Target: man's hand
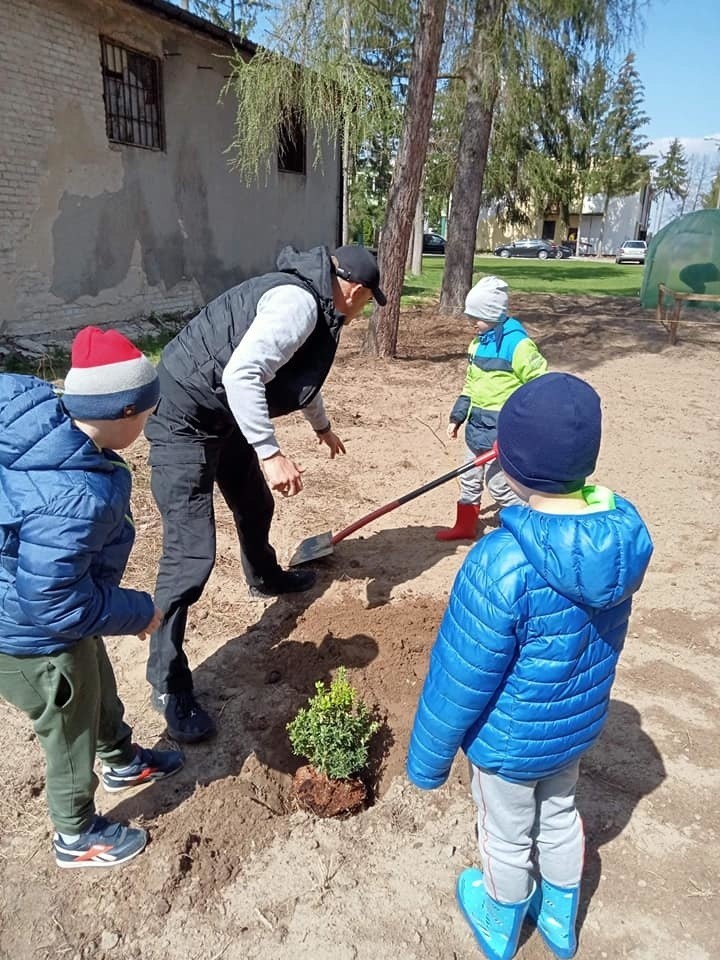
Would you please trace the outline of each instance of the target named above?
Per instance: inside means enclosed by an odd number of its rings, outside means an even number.
[[[153,617],[144,629],[140,631],[137,635],[140,640],[144,640],[157,629],[158,629],[162,622],[164,617],[164,613],[156,607],[154,609]]]
[[[317,433],[318,443],[328,445],[330,452],[330,458],[334,459],[338,453],[346,454],[346,450],[342,441],[332,430],[326,430],[325,432]]]
[[[272,490],[276,490],[283,496],[292,496],[300,492],[303,488],[302,477],[303,469],[299,467],[289,458],[279,452],[262,461],[268,483]]]
[[[446,434],[449,439],[457,439],[459,425],[450,421],[446,429]]]

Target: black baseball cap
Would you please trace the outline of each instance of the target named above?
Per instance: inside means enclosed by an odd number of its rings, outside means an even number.
[[[365,247],[357,244],[342,246],[336,249],[334,256],[337,261],[336,273],[340,278],[353,282],[370,289],[375,300],[380,306],[386,305],[387,301],[385,295],[380,287],[380,275],[376,257]]]

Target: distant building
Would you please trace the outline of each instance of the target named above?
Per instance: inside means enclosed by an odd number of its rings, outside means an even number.
[[[301,247],[338,242],[341,183],[339,153],[330,142],[323,146],[324,167],[313,169],[307,158],[304,131],[279,154],[267,181],[248,189],[229,168],[226,150],[234,134],[235,105],[231,96],[218,103],[233,45],[249,58],[255,46],[163,0],[0,0],[0,333],[35,334],[101,323],[116,323],[140,316],[191,310],[251,274],[271,268],[278,249],[288,242]]]
[[[582,207],[582,214],[578,211],[571,213],[568,228],[564,231],[557,204],[550,204],[531,226],[512,226],[504,224],[500,215],[502,211],[496,206],[481,211],[478,225],[477,246],[478,250],[491,250],[502,243],[527,237],[539,237],[556,242],[567,240],[577,241],[588,251],[596,251],[601,233],[603,218],[604,194],[585,198]],[[648,183],[631,195],[611,198],[608,208],[603,240],[603,252],[610,255],[626,239],[646,239],[648,230],[653,188]]]
[[[653,194],[651,184],[646,184],[633,194],[622,197],[611,197],[608,207],[607,220],[603,233],[603,247],[605,254],[613,253],[626,240],[643,240],[647,239]],[[596,249],[601,234],[603,219],[604,195],[598,195],[591,197],[586,197],[583,204],[582,216],[578,221],[578,234],[581,240],[591,242]]]

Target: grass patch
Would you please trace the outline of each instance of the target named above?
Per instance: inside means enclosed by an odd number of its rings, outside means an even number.
[[[475,257],[474,281],[485,275],[493,274],[507,280],[512,293],[552,293],[557,295],[638,297],[642,280],[643,267],[633,264],[616,265],[612,260],[566,260],[504,259],[490,255],[483,255]],[[418,277],[408,277],[403,288],[402,306],[416,306],[438,298],[444,269],[444,257],[423,257],[423,273]]]
[[[162,351],[167,344],[174,338],[182,327],[180,323],[176,329],[166,329],[157,333],[132,338],[135,345],[155,364],[159,362]]]
[[[45,353],[40,356],[31,357],[18,353],[9,353],[5,358],[0,360],[0,371],[7,373],[14,373],[35,376],[48,381],[64,378],[70,366],[70,356],[68,351],[53,346]]]
[[[69,349],[53,346],[40,356],[32,357],[17,353],[9,353],[0,363],[0,371],[7,373],[16,373],[35,376],[50,381],[64,378],[70,368],[71,360]],[[169,314],[161,318],[171,325],[159,327],[157,331],[139,336],[129,335],[132,341],[154,364],[158,363],[163,349],[175,336],[183,324],[179,316]]]

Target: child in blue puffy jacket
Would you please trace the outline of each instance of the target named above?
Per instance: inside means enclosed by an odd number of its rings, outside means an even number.
[[[136,441],[159,397],[158,381],[153,365],[120,332],[86,328],[75,337],[63,398],[59,398],[49,384],[32,376],[0,375],[0,696],[29,715],[47,761],[46,794],[55,832],[53,842],[56,863],[63,868],[118,866],[140,853],[148,840],[145,830],[123,826],[95,814],[94,795],[99,780],[93,771],[96,755],[101,761],[104,789],[114,792],[158,780],[179,770],[184,763],[181,752],[142,749],[133,744],[102,635],[149,634],[163,617],[148,594],[119,586],[135,536],[130,510],[131,472],[116,451]]]
[[[501,527],[485,536],[470,552],[457,575],[432,653],[411,736],[407,768],[410,781],[426,790],[443,785],[458,749],[463,749],[471,762],[473,795],[478,807],[478,839],[484,870],[466,869],[458,880],[457,899],[485,955],[492,960],[508,960],[515,955],[523,919],[528,912],[556,957],[571,958],[577,949],[575,929],[584,850],[582,825],[574,803],[579,760],[598,738],[605,722],[617,662],[625,639],[633,594],[640,586],[652,552],[652,540],[633,505],[604,487],[585,483],[594,469],[601,441],[600,398],[587,383],[569,374],[549,373],[519,388],[505,403],[498,418],[498,459],[510,486],[528,506],[509,506],[500,513]]]

